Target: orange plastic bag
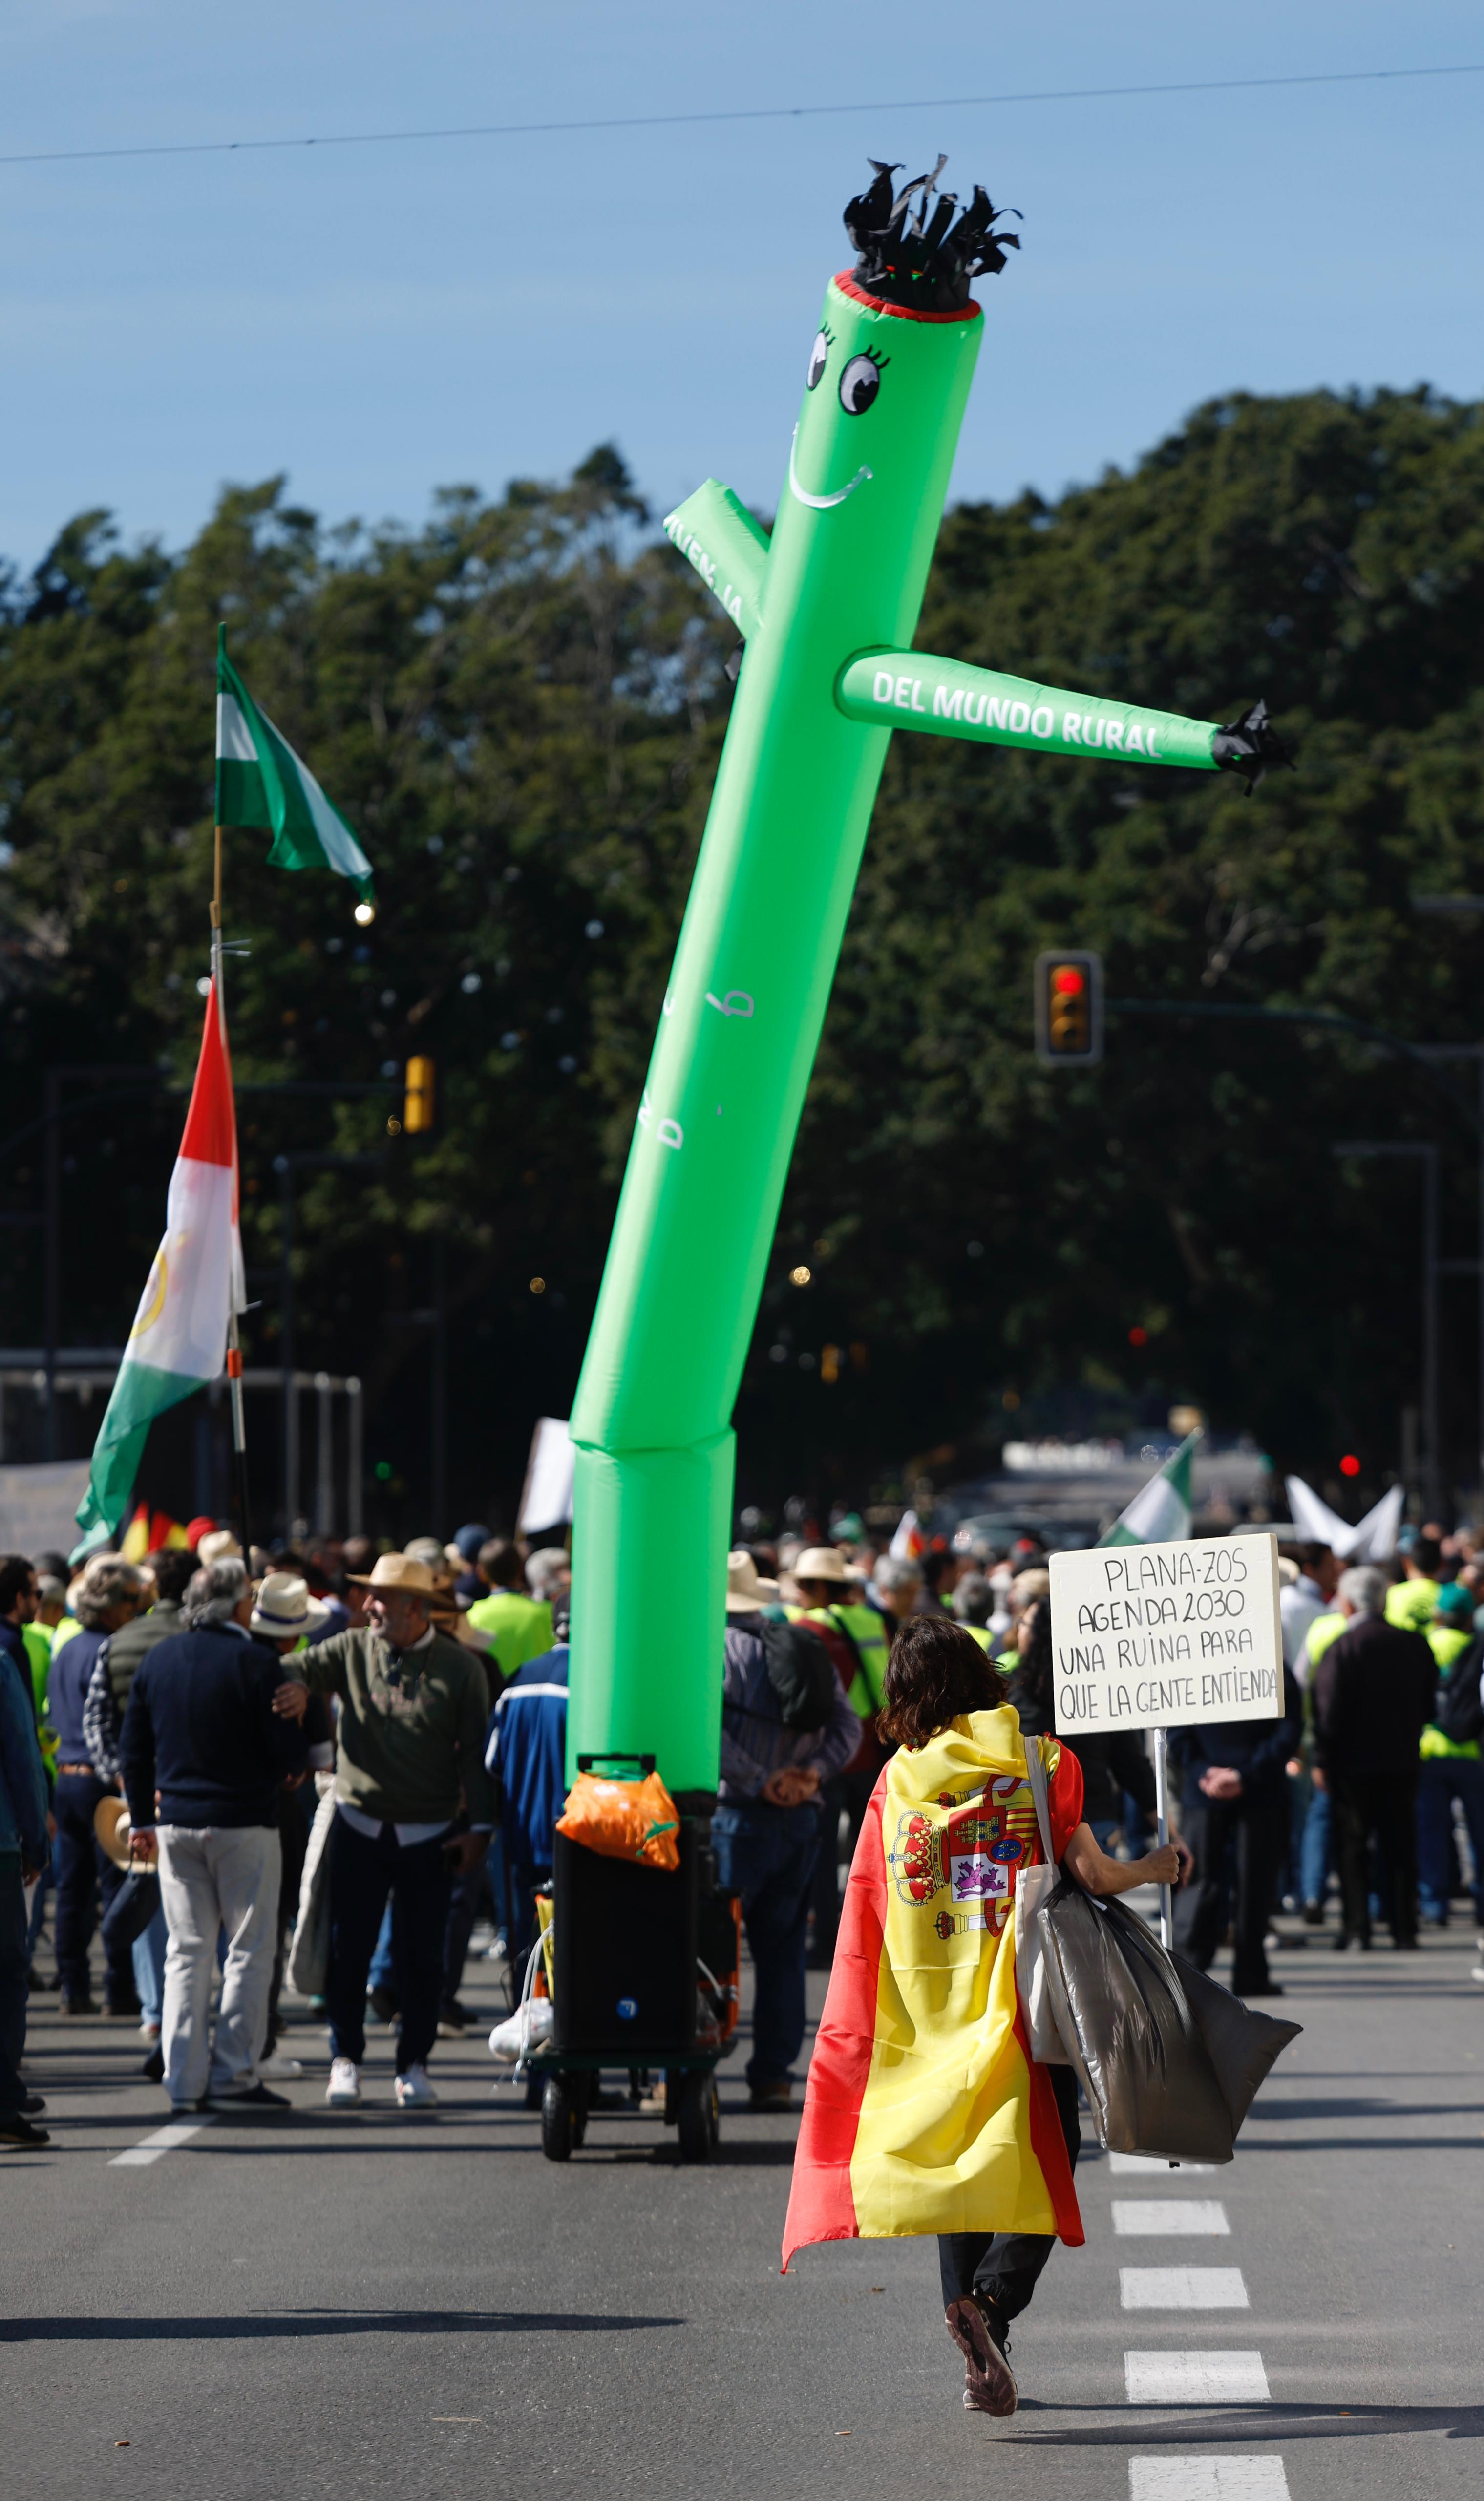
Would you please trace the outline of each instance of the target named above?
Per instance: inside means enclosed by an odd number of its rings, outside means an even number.
[[[657,1771],[638,1782],[624,1782],[580,1772],[570,1791],[556,1829],[596,1852],[672,1872],[679,1870],[679,1820],[675,1805]]]

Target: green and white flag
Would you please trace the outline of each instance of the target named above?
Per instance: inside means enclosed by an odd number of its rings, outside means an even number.
[[[1192,1477],[1195,1450],[1202,1434],[1194,1430],[1160,1470],[1150,1479],[1097,1542],[1100,1547],[1174,1541],[1190,1537],[1194,1511]]]
[[[323,791],[312,772],[251,698],[225,650],[225,627],[219,627],[218,662],[216,819],[218,825],[270,830],[275,838],[268,856],[269,864],[291,870],[325,867],[354,882],[364,901],[371,900],[373,870],[350,825]]]

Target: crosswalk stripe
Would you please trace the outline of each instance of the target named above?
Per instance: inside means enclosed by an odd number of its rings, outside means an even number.
[[[108,2167],[149,2167],[169,2151],[186,2143],[212,2122],[212,2115],[207,2114],[189,2120],[172,2121],[112,2158]]]
[[[1189,2200],[1117,2199],[1112,2201],[1113,2225],[1116,2236],[1230,2236],[1230,2226],[1224,2203],[1214,2200],[1193,2199]]]
[[[1291,2501],[1283,2459],[1270,2453],[1242,2456],[1166,2456],[1130,2460],[1130,2501]]]
[[[1267,2403],[1271,2400],[1262,2356],[1257,2351],[1130,2351],[1125,2354],[1127,2395],[1131,2404],[1207,2405]]]
[[[1120,2269],[1121,2307],[1126,2310],[1197,2309],[1249,2309],[1251,2304],[1240,2269],[1232,2267],[1187,2267],[1148,2268],[1125,2267]]]

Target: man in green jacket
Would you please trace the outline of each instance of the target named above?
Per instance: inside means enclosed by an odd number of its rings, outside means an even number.
[[[432,1628],[433,1575],[426,1565],[403,1554],[386,1554],[358,1581],[366,1589],[366,1623],[289,1656],[284,1665],[298,1682],[281,1688],[276,1707],[302,1719],[310,1690],[340,1699],[334,1822],[329,1845],[331,1940],[326,1996],[333,2056],[326,2102],[340,2108],[359,2102],[368,1969],[389,1891],[393,1908],[399,2020],[394,2089],[398,2108],[423,2108],[437,2101],[425,2069],[437,2032],[451,1878],[479,1864],[494,1825],[494,1792],[483,1762],[489,1693],[480,1655]],[[453,1829],[466,1807],[471,1829]]]

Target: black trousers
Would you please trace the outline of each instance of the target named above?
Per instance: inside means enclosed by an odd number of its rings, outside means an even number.
[[[57,1829],[54,1851],[55,1884],[55,1951],[62,1994],[69,2000],[86,1997],[89,1986],[89,1949],[97,1923],[99,1891],[105,1913],[124,1880],[96,1840],[93,1823],[96,1806],[115,1791],[95,1776],[66,1771],[57,1777],[51,1802]],[[106,1999],[124,2008],[135,1998],[131,1951],[127,1947],[107,1959]]]
[[[860,1772],[842,1772],[822,1788],[821,1843],[811,1888],[813,1922],[810,1961],[814,1969],[831,1968],[840,1916],[838,1826],[842,1812],[847,1819],[846,1864],[850,1864],[879,1770],[873,1768]]]
[[[442,1836],[403,1847],[388,1824],[375,1840],[361,1835],[337,1812],[330,1838],[331,1949],[326,2001],[333,2055],[359,2063],[365,2052],[365,1995],[371,1960],[389,1890],[391,1898],[393,1970],[399,2012],[396,2068],[399,2075],[426,2059],[436,2039],[443,1985],[444,1938],[452,1881]]]
[[[1396,1944],[1413,1944],[1417,1934],[1416,1894],[1416,1817],[1417,1766],[1377,1776],[1334,1773],[1330,1776],[1344,1934],[1368,1943],[1370,1936],[1367,1862],[1369,1839],[1374,1833],[1384,1873],[1388,1921]]]
[[[1029,2305],[1037,2281],[1056,2244],[1056,2234],[998,2233],[940,2235],[938,2242],[942,2291],[945,2308],[955,2299],[973,2291],[992,2299],[1006,2321],[1016,2317]],[[1047,2067],[1070,2164],[1074,2170],[1080,2146],[1077,2079],[1069,2066]]]
[[[1229,1903],[1234,1934],[1231,1989],[1238,1997],[1267,1991],[1271,1982],[1263,1942],[1273,1905],[1275,1882],[1287,1849],[1287,1785],[1272,1793],[1265,1788],[1231,1800],[1200,1798],[1184,1806],[1183,1830],[1196,1861],[1192,1881],[1175,1895],[1174,1935],[1176,1948],[1203,1970],[1208,1968],[1224,1933]]]

